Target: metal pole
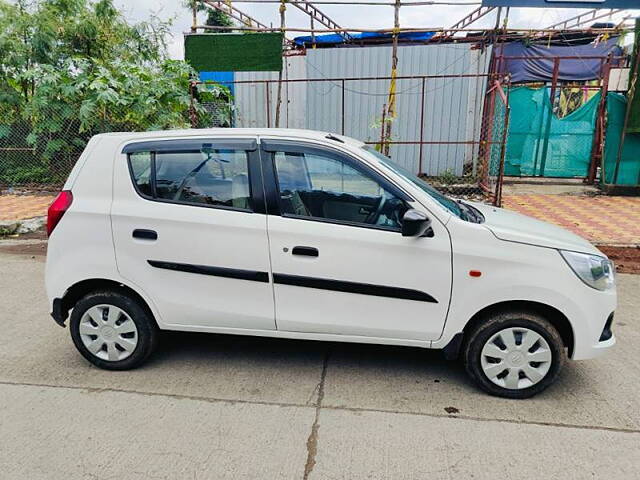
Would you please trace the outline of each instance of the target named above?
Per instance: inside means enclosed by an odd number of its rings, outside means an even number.
[[[548,151],[549,137],[553,112],[553,107],[555,99],[555,95],[559,73],[559,66],[560,60],[557,56],[554,60],[554,65],[551,89],[550,92],[550,106],[545,129],[545,135],[540,166],[540,176],[544,176],[544,172],[546,163],[546,159]]]
[[[381,126],[380,148],[379,150],[382,154],[384,150],[385,140],[385,125],[386,111],[387,107],[386,104],[383,104]]]
[[[609,54],[605,62],[604,58],[601,63],[601,96],[598,108],[596,120],[596,126],[592,148],[592,153],[586,183],[594,184],[597,171],[598,160],[603,158],[605,130],[606,105],[610,71],[611,67],[611,54]]]
[[[500,26],[500,22],[502,11],[502,7],[498,7],[498,11],[497,12],[495,28],[493,29],[497,30]]]
[[[487,141],[490,137],[491,123],[492,119],[491,112],[491,95],[493,82],[496,77],[497,67],[497,58],[494,53],[491,57],[489,62],[488,73],[486,80],[485,94],[483,98],[483,103],[479,142],[478,152],[478,156],[481,160],[481,168],[482,168],[480,184],[488,185],[489,152],[487,146]]]
[[[420,135],[419,156],[419,160],[418,175],[422,174],[423,160],[423,152],[424,130],[425,101],[426,87],[426,80],[427,79],[423,78],[421,84],[421,104],[420,127]]]
[[[266,96],[266,110],[267,124],[267,128],[271,128],[270,113],[270,93],[269,82],[267,81],[265,82]]]
[[[509,89],[506,94],[505,109],[505,116],[501,141],[502,141],[500,158],[499,167],[494,205],[501,208],[502,202],[502,190],[504,178],[504,169],[508,136],[509,121],[510,117],[509,94]]]
[[[345,135],[345,81],[344,78],[341,82],[341,108],[342,106],[341,113],[341,131],[342,135]]]

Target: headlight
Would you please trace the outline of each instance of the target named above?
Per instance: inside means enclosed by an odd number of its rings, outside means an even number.
[[[578,277],[587,285],[595,289],[603,291],[614,287],[615,283],[615,271],[613,263],[609,259],[600,256],[561,250],[561,255]]]

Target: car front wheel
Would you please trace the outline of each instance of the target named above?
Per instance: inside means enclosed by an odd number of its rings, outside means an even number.
[[[557,377],[566,358],[566,354],[562,339],[556,328],[544,318],[536,314],[528,312],[502,312],[488,318],[473,330],[465,343],[464,358],[466,370],[482,389],[493,395],[509,398],[528,398],[537,394],[549,386]]]

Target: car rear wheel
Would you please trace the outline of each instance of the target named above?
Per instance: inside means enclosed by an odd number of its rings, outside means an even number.
[[[145,361],[154,349],[157,337],[157,326],[145,307],[136,300],[123,293],[112,291],[90,293],[81,299],[75,306],[71,315],[70,326],[71,336],[76,347],[87,360],[100,368],[112,370],[124,370],[133,368]]]
[[[466,370],[482,389],[493,395],[509,398],[528,398],[537,394],[549,386],[557,377],[566,358],[566,354],[562,339],[556,328],[548,321],[539,315],[528,312],[503,312],[488,318],[472,331],[465,342],[464,359]]]

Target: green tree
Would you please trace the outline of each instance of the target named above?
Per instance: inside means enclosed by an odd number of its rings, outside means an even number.
[[[167,59],[165,40],[170,25],[155,18],[130,25],[109,0],[18,0],[13,3],[0,0],[0,183],[19,183],[41,181],[58,181],[65,176],[88,140],[93,134],[112,131],[132,131],[188,127],[190,106],[189,81],[195,73],[185,62]],[[34,151],[29,164],[25,164],[25,153],[5,147],[32,147]],[[206,111],[196,102],[196,115],[207,116]],[[216,90],[206,93],[212,98],[218,94]]]
[[[231,18],[223,12],[213,9],[209,9],[205,23],[208,26],[231,27],[235,25]],[[223,29],[217,30],[211,30],[214,32],[229,32],[229,30]]]
[[[211,7],[207,7],[201,0],[185,0],[183,4],[185,7],[192,11],[194,4],[197,12],[207,12],[207,17],[205,21],[205,25],[215,27],[231,27],[235,26],[234,21],[225,13]],[[208,32],[221,33],[228,33],[231,31],[227,29],[208,29]]]

